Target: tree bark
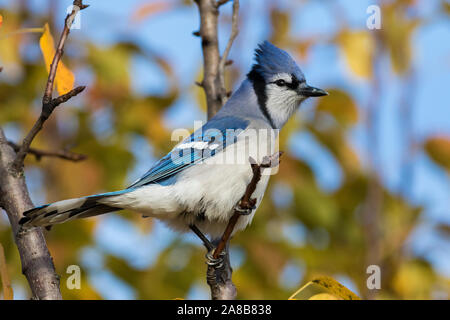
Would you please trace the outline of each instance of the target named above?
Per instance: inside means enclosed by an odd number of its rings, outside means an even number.
[[[59,278],[55,271],[52,259],[46,245],[45,239],[41,228],[33,228],[25,232],[19,232],[19,227],[18,222],[22,216],[23,212],[33,207],[26,185],[23,171],[18,172],[12,168],[16,154],[6,139],[2,130],[0,130],[0,205],[6,212],[10,221],[16,244],[18,248],[22,264],[22,272],[26,277],[30,286],[32,293],[34,299],[45,300],[57,300],[62,299],[59,287]]]
[[[16,244],[18,248],[22,264],[22,272],[27,278],[34,299],[45,300],[62,300],[59,284],[59,277],[56,272],[41,229],[37,227],[26,230],[20,230],[19,221],[23,217],[23,212],[34,207],[29,195],[25,181],[23,165],[25,157],[30,151],[31,142],[42,129],[44,124],[56,107],[82,92],[86,87],[80,86],[56,98],[52,97],[57,68],[63,54],[64,46],[74,19],[79,10],[85,9],[88,5],[83,5],[82,0],[74,0],[72,12],[66,16],[63,30],[58,42],[55,54],[52,61],[43,97],[41,114],[15,153],[13,145],[7,140],[2,129],[0,129],[0,206],[7,212]]]

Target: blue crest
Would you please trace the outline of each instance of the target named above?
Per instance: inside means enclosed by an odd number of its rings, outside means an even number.
[[[256,63],[252,69],[258,71],[265,79],[275,74],[279,73],[283,73],[294,74],[300,81],[304,80],[304,76],[302,72],[290,55],[285,51],[278,48],[269,42],[265,40],[263,43],[259,44],[257,49],[255,51],[255,57]]]

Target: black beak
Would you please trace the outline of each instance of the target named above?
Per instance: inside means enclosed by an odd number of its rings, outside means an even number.
[[[300,94],[307,97],[316,97],[328,95],[329,94],[325,91],[321,89],[309,86],[307,86],[299,88],[299,94]]]

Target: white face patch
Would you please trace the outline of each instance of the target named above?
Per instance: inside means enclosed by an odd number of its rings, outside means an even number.
[[[273,76],[266,85],[266,90],[267,98],[266,107],[273,121],[278,128],[282,127],[284,124],[295,111],[302,100],[302,98],[293,87],[293,76],[287,73],[280,73]],[[295,79],[294,81],[297,81],[296,85],[298,85],[299,81]]]

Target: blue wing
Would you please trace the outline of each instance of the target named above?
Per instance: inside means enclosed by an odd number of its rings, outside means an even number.
[[[152,183],[162,183],[169,178],[173,177],[181,171],[210,157],[223,150],[228,146],[236,142],[238,134],[248,126],[249,121],[230,116],[218,118],[214,118],[207,122],[202,128],[198,130],[176,147],[168,154],[162,158],[145,174],[128,188],[133,188],[138,187]]]

